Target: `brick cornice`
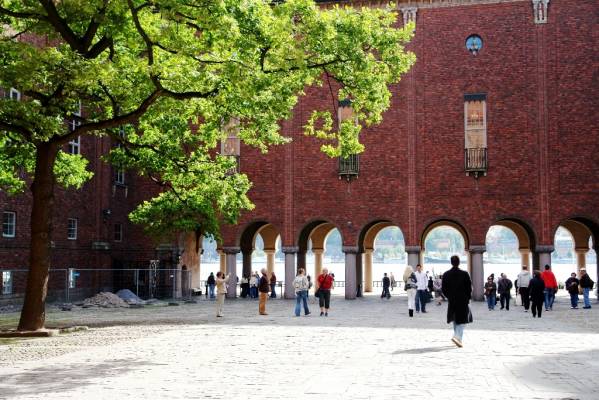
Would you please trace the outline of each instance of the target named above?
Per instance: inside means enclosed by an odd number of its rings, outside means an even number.
[[[489,4],[511,3],[520,2],[526,2],[530,0],[435,0],[431,1],[403,0],[396,0],[395,3],[397,11],[409,7],[417,7],[418,9],[441,8],[464,6],[470,5],[475,6]],[[388,1],[372,0],[348,0],[346,1],[321,1],[319,3],[326,7],[327,6],[336,4],[379,7],[386,7],[389,3]]]

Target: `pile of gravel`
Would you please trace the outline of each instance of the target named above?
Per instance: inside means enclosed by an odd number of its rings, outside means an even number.
[[[126,289],[122,289],[117,292],[116,293],[117,296],[123,300],[128,304],[141,304],[141,305],[145,304],[145,301],[140,298],[131,291],[132,290]]]
[[[94,296],[86,299],[83,302],[83,307],[92,307],[94,306],[106,308],[110,308],[127,307],[129,306],[125,301],[115,294],[110,292],[100,292]]]

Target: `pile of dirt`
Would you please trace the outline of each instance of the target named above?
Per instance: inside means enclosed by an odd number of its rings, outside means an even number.
[[[128,289],[122,289],[117,292],[116,291],[116,295],[127,303],[130,304],[145,304],[145,301],[140,298],[130,290]]]
[[[128,307],[129,305],[117,295],[113,293],[109,292],[100,292],[94,296],[86,299],[83,302],[83,307],[89,307],[96,306],[98,307],[109,308]]]

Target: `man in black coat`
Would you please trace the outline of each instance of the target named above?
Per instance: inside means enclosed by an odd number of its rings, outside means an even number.
[[[451,259],[452,268],[443,274],[442,281],[442,291],[448,300],[447,323],[453,322],[454,334],[452,340],[457,347],[463,347],[462,340],[465,324],[472,322],[472,317],[469,306],[472,292],[472,283],[469,274],[465,271],[459,269],[460,257],[453,255]]]

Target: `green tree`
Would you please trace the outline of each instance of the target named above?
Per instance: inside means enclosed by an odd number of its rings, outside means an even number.
[[[358,137],[362,127],[379,122],[390,101],[389,84],[396,83],[415,61],[414,55],[403,48],[411,38],[413,26],[397,29],[396,14],[389,9],[318,8],[311,0],[272,2],[259,0],[0,0],[0,87],[19,89],[22,101],[0,100],[0,186],[11,193],[21,193],[29,181],[32,196],[30,260],[25,301],[19,325],[21,331],[43,328],[52,232],[53,194],[56,185],[79,188],[91,177],[85,157],[64,152],[68,142],[85,135],[110,136],[118,146],[103,158],[124,169],[134,170],[160,185],[160,194],[140,205],[130,216],[133,221],[146,224],[150,232],[192,232],[217,237],[221,222],[234,222],[242,211],[253,208],[246,194],[251,185],[244,174],[230,174],[234,162],[214,151],[227,132],[222,127],[235,120],[240,140],[263,151],[289,140],[280,135],[279,121],[288,118],[307,85],[327,85],[336,91],[337,99],[351,99],[355,120],[338,124],[327,110],[316,110],[306,125],[306,133],[322,140],[322,150],[331,157],[363,151]]]

